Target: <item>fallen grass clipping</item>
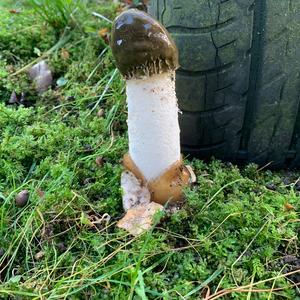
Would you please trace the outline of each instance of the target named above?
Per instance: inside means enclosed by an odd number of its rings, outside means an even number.
[[[91,1],[82,7],[71,7],[66,16],[72,15],[72,27],[66,19],[51,25],[49,19],[30,6],[16,2],[0,1],[0,238],[0,299],[233,299],[298,299],[300,275],[299,262],[299,189],[299,173],[290,171],[276,173],[250,165],[240,169],[233,165],[214,160],[208,163],[197,160],[190,161],[197,176],[197,182],[185,192],[187,200],[180,210],[158,214],[151,231],[134,238],[115,226],[123,214],[120,185],[121,159],[127,150],[126,113],[124,82],[114,66],[110,50],[107,43],[110,21],[123,7],[115,1]],[[54,80],[51,89],[42,95],[37,94],[26,73],[30,65],[44,58],[52,69]],[[16,194],[27,189],[29,193],[28,203],[22,209],[15,204]],[[25,96],[24,105],[7,105],[12,91]]]

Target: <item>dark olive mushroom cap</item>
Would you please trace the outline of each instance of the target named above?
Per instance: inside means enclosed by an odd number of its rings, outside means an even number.
[[[178,50],[172,38],[165,28],[148,14],[146,12],[135,9],[131,9],[124,12],[117,17],[113,24],[110,44],[119,70],[126,79],[133,78],[140,78],[178,69]]]

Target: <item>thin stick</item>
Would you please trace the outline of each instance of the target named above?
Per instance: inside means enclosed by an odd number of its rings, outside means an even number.
[[[251,289],[252,287],[266,282],[273,281],[280,278],[284,278],[297,273],[300,273],[300,270],[295,270],[288,273],[283,274],[267,279],[263,280],[253,283],[239,287],[234,288],[230,288],[222,290],[212,295],[205,299],[206,300],[212,300],[217,299],[227,294],[235,292],[248,292],[250,287]],[[257,291],[264,292],[268,292],[271,290],[269,289],[264,290],[262,289],[252,289],[252,292],[259,292]],[[283,290],[285,288],[277,288],[272,290],[275,291],[279,289]],[[297,286],[300,285],[300,283],[298,283],[293,286]]]

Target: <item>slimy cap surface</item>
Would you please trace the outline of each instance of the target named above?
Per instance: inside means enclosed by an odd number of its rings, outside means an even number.
[[[135,9],[130,9],[120,14],[115,20],[113,24],[112,29],[110,45],[118,68],[122,74],[126,79],[135,78],[140,78],[178,69],[178,50],[172,38],[163,25],[162,25],[145,12]]]

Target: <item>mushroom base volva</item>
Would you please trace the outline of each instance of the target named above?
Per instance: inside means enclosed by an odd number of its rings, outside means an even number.
[[[170,202],[174,202],[182,200],[183,196],[183,188],[189,185],[190,175],[189,171],[183,164],[182,160],[180,160],[171,165],[165,172],[158,177],[151,181],[147,181],[142,173],[131,158],[129,154],[126,154],[123,159],[123,164],[126,169],[134,174],[149,190],[151,194],[151,200],[158,203],[163,204]]]

